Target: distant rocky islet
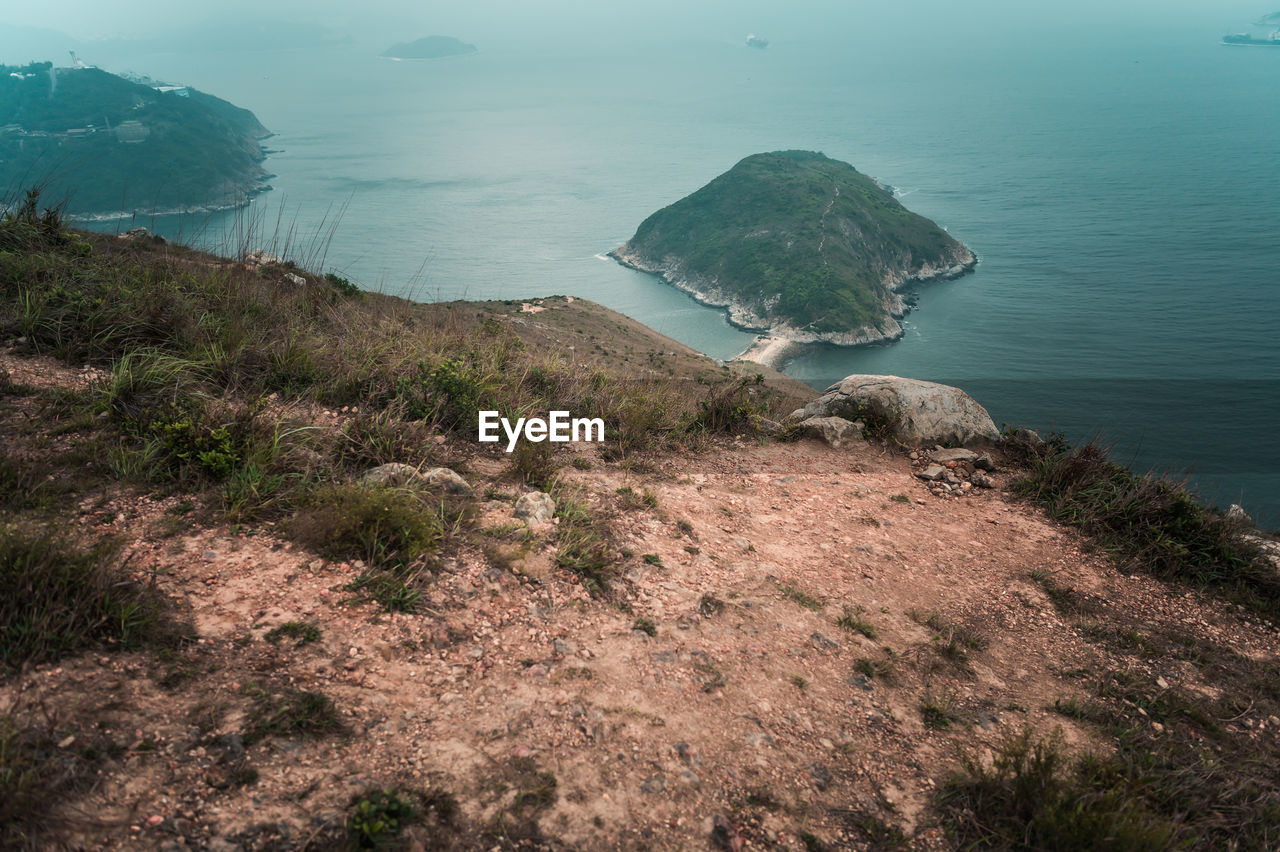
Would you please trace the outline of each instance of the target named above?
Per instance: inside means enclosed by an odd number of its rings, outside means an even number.
[[[476,46],[449,36],[431,35],[409,42],[395,44],[382,53],[382,57],[397,60],[413,60],[436,59],[473,54],[479,50]]]

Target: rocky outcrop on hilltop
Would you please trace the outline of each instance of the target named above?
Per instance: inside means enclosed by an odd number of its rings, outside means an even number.
[[[986,410],[965,392],[957,388],[926,381],[899,377],[854,374],[829,387],[821,397],[795,412],[792,418],[802,421],[820,417],[842,417],[849,420],[871,418],[885,425],[895,440],[909,446],[940,444],[966,445],[992,443],[999,439],[1000,433]]]

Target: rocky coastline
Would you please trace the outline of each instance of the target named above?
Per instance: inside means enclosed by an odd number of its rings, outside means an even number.
[[[658,276],[663,281],[687,294],[700,304],[725,310],[729,324],[740,330],[759,333],[757,340],[742,353],[730,360],[755,362],[779,370],[813,344],[851,347],[896,341],[905,335],[900,321],[914,306],[903,299],[900,290],[911,284],[956,279],[973,271],[979,260],[971,250],[961,245],[951,265],[925,264],[913,271],[889,270],[881,281],[886,287],[882,305],[886,314],[878,324],[843,332],[816,332],[799,328],[789,323],[771,320],[718,286],[716,281],[686,271],[678,257],[668,256],[657,262],[629,250],[629,243],[607,253],[609,257],[626,267]]]
[[[149,217],[178,215],[209,214],[246,208],[257,196],[273,190],[273,186],[267,183],[259,183],[237,195],[237,200],[219,204],[188,205],[148,210],[125,210],[101,212],[68,214],[65,220],[75,223],[105,222],[140,217]],[[275,175],[267,175],[261,180],[268,180]]]

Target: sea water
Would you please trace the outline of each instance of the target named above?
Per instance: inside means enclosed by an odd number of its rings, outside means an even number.
[[[1108,32],[1068,28],[1044,38],[974,31],[962,38],[861,32],[773,40],[767,50],[747,50],[736,37],[482,44],[478,55],[432,62],[391,62],[364,48],[133,57],[132,68],[209,91],[252,109],[277,136],[268,141],[273,190],[239,213],[101,223],[107,230],[142,225],[229,251],[251,236],[376,289],[424,300],[525,298],[563,293],[597,300],[719,359],[746,349],[753,337],[661,282],[604,259],[649,213],[693,191],[750,153],[789,148],[820,150],[894,186],[908,208],[934,219],[980,255],[978,270],[964,279],[924,286],[901,341],[886,346],[816,350],[791,363],[786,371],[819,389],[850,373],[886,373],[959,384],[986,406],[995,420],[1113,443],[1115,458],[1136,468],[1188,475],[1207,500],[1243,504],[1264,526],[1280,525],[1280,167],[1280,50],[1223,48],[1213,27],[1185,25]]]

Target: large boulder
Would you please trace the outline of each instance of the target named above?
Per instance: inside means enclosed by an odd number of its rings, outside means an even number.
[[[813,417],[803,421],[799,424],[806,434],[824,441],[832,448],[838,448],[845,444],[862,439],[864,424],[860,422],[852,422],[841,417]]]
[[[842,417],[850,420],[872,419],[885,423],[896,440],[910,446],[938,444],[970,445],[994,443],[999,439],[1000,433],[986,410],[961,389],[930,382],[900,377],[856,374],[849,376],[828,388],[824,395],[792,415],[801,421],[816,417]]]

